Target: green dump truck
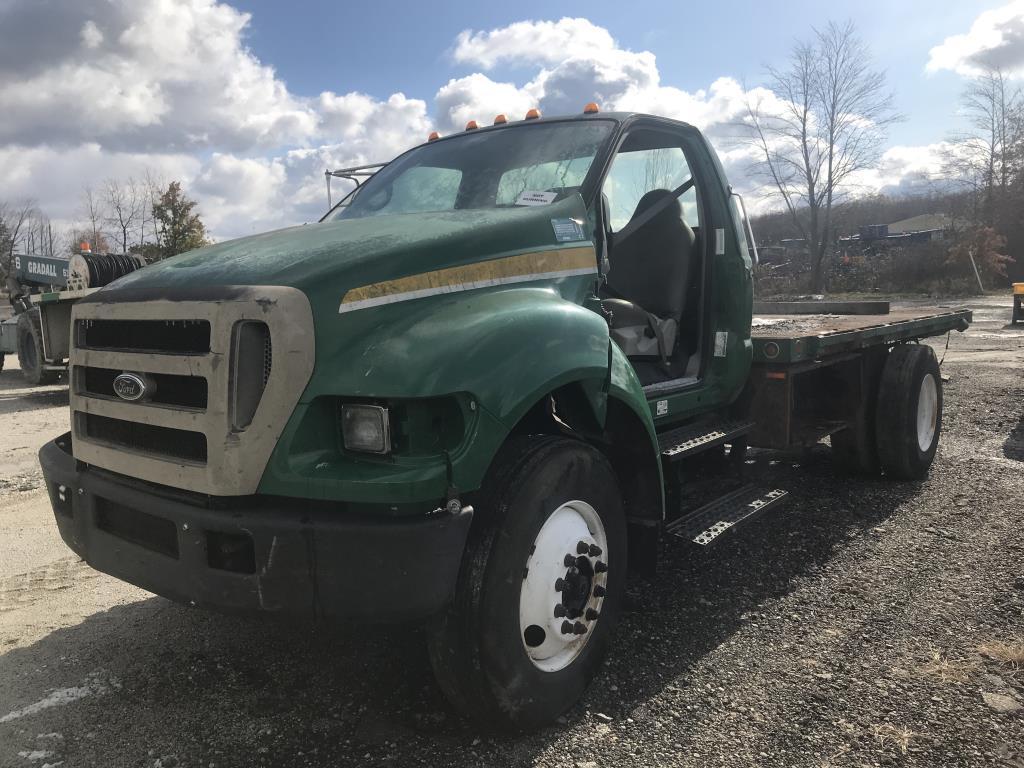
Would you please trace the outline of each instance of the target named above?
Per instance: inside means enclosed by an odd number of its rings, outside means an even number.
[[[60,534],[94,568],[183,603],[220,610],[354,621],[422,621],[439,684],[458,709],[489,726],[522,729],[548,722],[576,701],[599,667],[621,609],[628,566],[652,572],[661,537],[672,536],[683,546],[705,546],[784,499],[784,489],[742,486],[693,508],[673,502],[686,465],[711,454],[740,457],[747,445],[789,449],[831,437],[839,462],[901,481],[927,474],[941,430],[942,386],[932,347],[909,342],[967,328],[970,312],[898,312],[874,316],[775,316],[752,327],[752,240],[742,204],[701,132],[683,123],[648,115],[591,112],[579,116],[504,122],[423,143],[375,171],[318,223],[218,244],[141,269],[75,303],[71,355],[71,432],[43,447],[40,457]]]

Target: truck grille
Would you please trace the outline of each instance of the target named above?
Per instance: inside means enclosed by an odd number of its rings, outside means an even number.
[[[205,378],[196,376],[184,376],[172,374],[147,374],[156,386],[155,391],[145,402],[198,410],[205,410],[208,402],[208,383]],[[75,385],[79,392],[94,397],[116,400],[113,380],[124,371],[117,369],[90,367],[78,368],[78,380]]]
[[[157,456],[198,463],[207,463],[207,445],[206,436],[199,432],[164,427],[85,413],[80,415],[79,431],[85,438]]]
[[[71,354],[71,401],[75,457],[80,461],[135,478],[212,495],[242,495],[256,492],[264,467],[311,374],[313,365],[313,323],[308,301],[297,289],[278,287],[230,287],[224,300],[128,301],[118,304],[116,289],[104,293],[104,302],[81,302],[73,308],[74,333]],[[122,373],[134,373],[147,384],[145,393],[135,401],[124,399],[114,391],[114,379]],[[273,366],[274,351],[289,366]]]
[[[207,354],[210,350],[211,327],[209,321],[197,320],[142,320],[130,322],[98,319],[76,321],[77,345],[84,349],[111,350],[128,350],[160,353],[183,354]]]

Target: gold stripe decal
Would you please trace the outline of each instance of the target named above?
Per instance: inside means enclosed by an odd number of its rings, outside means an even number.
[[[340,313],[436,295],[508,284],[591,274],[597,273],[596,256],[593,246],[589,246],[531,252],[423,273],[354,288],[346,292],[339,307]]]

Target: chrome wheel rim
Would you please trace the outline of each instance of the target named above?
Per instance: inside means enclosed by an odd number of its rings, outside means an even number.
[[[574,500],[563,504],[553,511],[539,531],[525,563],[519,609],[521,641],[530,661],[542,671],[555,672],[569,666],[580,654],[596,628],[607,587],[608,565],[608,544],[605,529],[595,509],[586,502]]]
[[[936,381],[932,374],[928,373],[923,377],[920,388],[917,411],[917,437],[919,450],[926,453],[930,448],[934,439],[937,427],[938,407],[938,393]]]

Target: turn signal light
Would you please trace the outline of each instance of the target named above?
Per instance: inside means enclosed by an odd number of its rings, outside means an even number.
[[[478,129],[478,125],[475,120],[471,120],[467,122],[465,130],[467,131],[474,130]]]
[[[531,108],[526,112],[525,119],[528,120],[537,119],[541,117],[539,109],[535,108]]]
[[[583,111],[584,114],[595,114],[599,112],[599,108],[597,104],[593,102],[585,104]]]
[[[507,124],[507,117],[503,114],[499,114],[494,119],[493,124],[498,125]]]
[[[429,134],[428,138],[428,142],[437,141],[440,137],[438,131],[434,131]]]

